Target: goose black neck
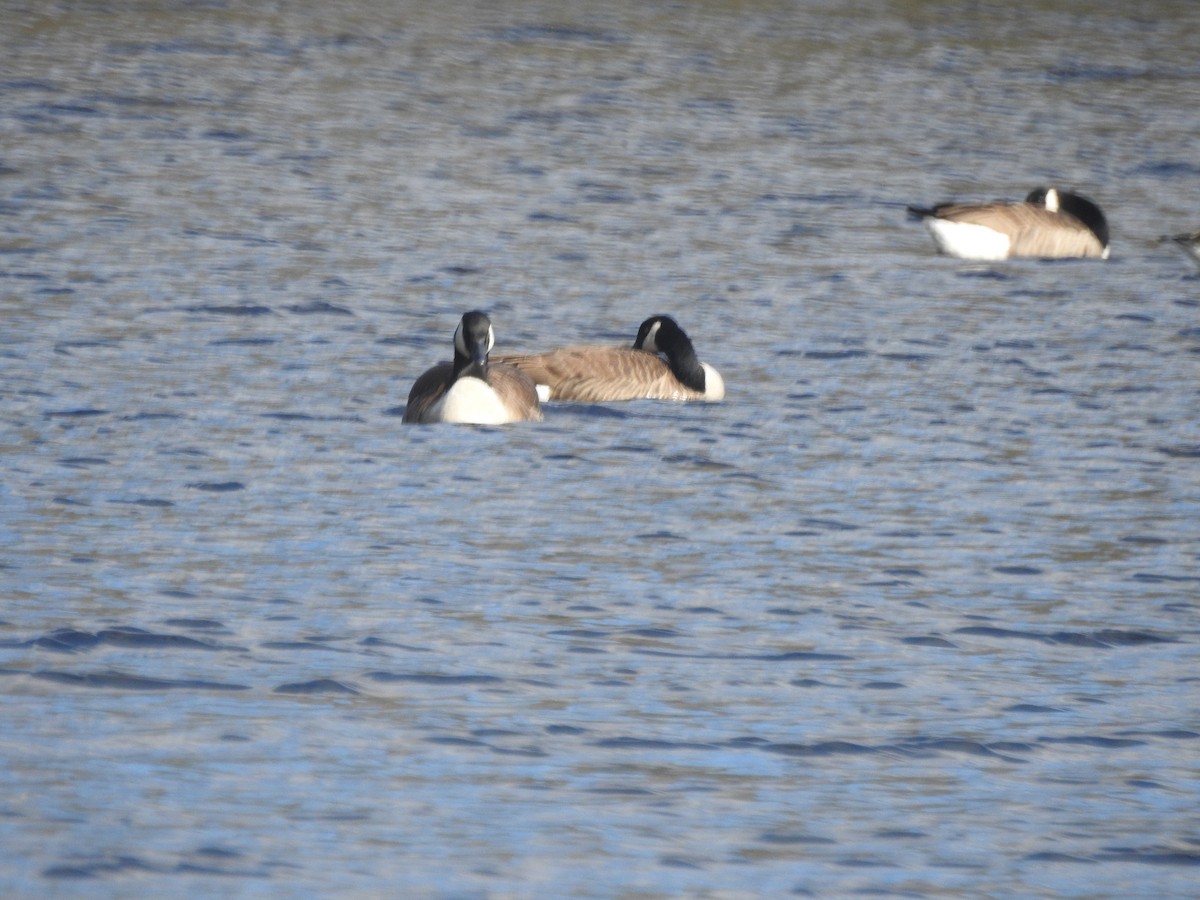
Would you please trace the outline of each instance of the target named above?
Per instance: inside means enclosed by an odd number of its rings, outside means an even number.
[[[1109,231],[1106,219],[1098,205],[1086,198],[1076,194],[1060,192],[1060,209],[1070,214],[1080,221],[1094,233],[1102,246],[1107,246],[1109,242]]]
[[[671,371],[682,384],[701,393],[706,390],[705,372],[690,340],[684,331],[672,322],[663,321],[655,337],[655,342],[658,348],[666,357]]]
[[[453,365],[453,373],[456,380],[463,377],[475,377],[486,381],[488,364],[486,352],[481,359],[456,352]]]
[[[453,375],[456,380],[463,377],[475,377],[486,381],[488,369],[488,357],[493,341],[491,321],[486,314],[478,310],[474,310],[465,314],[455,334],[454,347]]]
[[[1095,235],[1103,247],[1107,247],[1109,242],[1109,229],[1105,215],[1097,204],[1082,195],[1060,190],[1055,192],[1058,211],[1068,214],[1078,220]],[[1027,196],[1026,201],[1035,205],[1045,207],[1051,189],[1043,187],[1034,190]]]

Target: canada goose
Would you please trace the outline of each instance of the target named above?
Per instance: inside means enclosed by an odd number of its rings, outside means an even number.
[[[477,310],[466,313],[454,333],[454,362],[441,363],[427,370],[412,384],[402,422],[408,423],[456,423],[492,425],[521,421],[539,421],[543,418],[535,386],[527,376],[512,367],[488,362],[488,354],[494,343],[494,334],[490,319],[485,313]]]
[[[1015,257],[1060,258],[1085,257],[1107,259],[1109,255],[1109,233],[1105,216],[1095,203],[1079,195],[1050,188],[1037,188],[1022,202],[1000,202],[983,204],[945,203],[929,208],[908,207],[910,214],[922,218],[942,253],[959,258],[978,260],[1001,260]]]
[[[1200,265],[1200,230],[1195,232],[1173,235],[1164,236],[1161,240],[1165,242],[1168,241],[1176,243],[1193,261]]]
[[[719,401],[725,397],[724,381],[715,368],[699,361],[691,341],[672,317],[661,315],[648,318],[641,324],[632,348],[593,346],[573,346],[533,355],[507,355],[496,358],[523,371],[536,383],[542,400],[601,402],[639,399]]]

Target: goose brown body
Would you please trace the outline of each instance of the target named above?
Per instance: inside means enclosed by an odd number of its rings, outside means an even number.
[[[909,207],[910,212],[923,219],[942,253],[962,258],[979,259],[1002,259],[1020,257],[1051,258],[1108,258],[1108,227],[1102,212],[1093,202],[1076,194],[1042,188],[1034,191],[1023,202],[973,203],[947,203],[928,208]]]
[[[548,399],[587,402],[606,402],[636,399],[683,400],[705,400],[704,394],[679,382],[664,359],[653,353],[643,350],[589,346],[574,346],[534,355],[501,357],[501,361],[516,368],[525,374],[537,385],[545,385],[549,390]]]
[[[542,420],[536,388],[531,380],[513,367],[490,363],[485,384],[495,393],[504,411],[503,422],[479,422],[474,424],[501,424],[509,422]],[[403,421],[413,423],[432,423],[452,420],[434,416],[438,401],[443,401],[454,383],[453,363],[445,362],[431,367],[415,381],[409,395]]]
[[[714,402],[724,399],[724,381],[713,367],[698,360],[690,340],[671,317],[655,316],[643,322],[634,347],[571,346],[538,354],[497,356],[496,360],[521,371],[543,390],[542,399],[549,400],[588,402],[607,402],[641,399]]]

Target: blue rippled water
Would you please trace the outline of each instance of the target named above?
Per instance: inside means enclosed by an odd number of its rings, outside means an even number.
[[[1160,235],[1196,229],[1200,15],[1192,4],[1043,3],[1034,8],[922,3],[381,4],[367,0],[309,8],[190,4],[13,7],[5,13],[0,78],[0,570],[0,888],[5,896],[745,897],[799,895],[1191,897],[1200,861],[1200,271]],[[647,314],[674,314],[729,385],[722,405],[553,405],[542,423],[502,428],[401,426],[405,396],[416,374],[447,355],[459,316],[487,308],[504,351],[586,342],[627,344]],[[1110,262],[971,264],[940,257],[906,205],[1023,195],[1042,182],[1080,190],[1104,206],[1114,233]]]

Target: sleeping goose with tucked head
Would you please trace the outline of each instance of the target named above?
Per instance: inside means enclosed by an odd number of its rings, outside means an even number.
[[[492,425],[521,421],[540,421],[542,417],[536,388],[529,378],[513,367],[489,362],[489,352],[494,344],[494,332],[488,315],[476,310],[466,313],[454,333],[454,361],[439,364],[424,372],[412,386],[402,421],[406,423],[454,423]]]
[[[523,371],[537,385],[541,399],[584,402],[604,402],[640,399],[716,402],[725,398],[724,380],[714,367],[699,360],[691,341],[672,317],[659,315],[645,320],[640,327],[632,348],[593,346],[573,346],[533,355],[505,355],[496,359]]]
[[[1021,257],[1046,258],[1109,258],[1109,230],[1104,214],[1094,202],[1079,195],[1050,188],[1037,188],[1022,202],[999,202],[982,204],[946,203],[927,208],[908,207],[909,212],[924,221],[941,252],[958,258],[990,261]]]
[[[1168,241],[1175,243],[1195,262],[1200,266],[1200,230],[1195,232],[1173,235],[1164,236],[1161,240],[1165,242]]]

